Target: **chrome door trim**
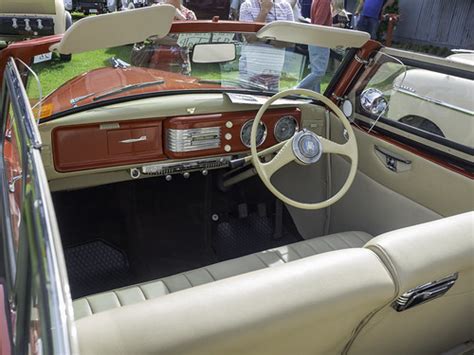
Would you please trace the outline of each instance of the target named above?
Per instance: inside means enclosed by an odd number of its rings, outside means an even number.
[[[395,90],[406,95],[411,96],[430,103],[443,107],[456,111],[473,116],[474,116],[474,111],[454,105],[448,103],[428,96],[424,96],[417,94],[414,92],[405,87],[399,87],[401,88],[396,88]]]
[[[4,78],[9,94],[15,120],[23,147],[22,155],[23,171],[24,176],[23,183],[25,187],[22,204],[22,208],[29,210],[22,223],[27,223],[28,230],[33,232],[28,239],[28,247],[30,255],[31,267],[26,272],[33,272],[32,277],[39,276],[39,293],[44,302],[39,304],[43,307],[40,311],[47,327],[42,334],[46,349],[46,353],[55,354],[69,354],[78,353],[77,343],[73,321],[73,312],[69,286],[60,237],[46,174],[41,159],[41,140],[38,128],[20,75],[13,58],[9,58],[6,66]],[[17,339],[24,343],[28,339]]]

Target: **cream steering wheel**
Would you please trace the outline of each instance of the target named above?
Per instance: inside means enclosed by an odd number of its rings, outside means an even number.
[[[328,207],[339,200],[349,189],[354,179],[357,170],[358,158],[358,152],[355,135],[349,121],[340,109],[331,101],[320,93],[304,89],[289,89],[281,92],[271,97],[259,110],[253,122],[250,141],[251,155],[252,162],[255,167],[258,174],[265,185],[278,199],[287,204],[297,208],[309,210],[314,210]],[[342,145],[317,135],[313,132],[305,129],[298,132],[291,138],[283,142],[277,144],[258,153],[256,143],[258,126],[264,114],[273,102],[281,98],[290,95],[299,95],[315,99],[323,103],[332,110],[348,132],[349,138],[346,143]],[[333,153],[348,156],[351,161],[351,165],[349,174],[344,184],[337,193],[325,201],[314,203],[303,203],[290,198],[281,193],[271,182],[271,177],[280,169],[284,166],[293,161],[303,165],[308,165],[313,164],[319,161],[323,153]],[[259,156],[267,154],[274,151],[278,151],[271,161],[262,163]]]

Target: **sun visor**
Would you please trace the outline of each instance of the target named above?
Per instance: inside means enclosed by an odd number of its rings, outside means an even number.
[[[276,21],[266,25],[258,31],[257,36],[260,39],[276,40],[286,42],[318,46],[332,48],[360,48],[371,38],[368,33],[360,31],[343,29],[334,27],[285,21]]]
[[[89,16],[73,24],[65,33],[61,41],[50,48],[51,51],[57,51],[62,54],[73,54],[100,49],[120,46],[143,41],[150,36],[154,36],[163,37],[169,33],[176,11],[174,6],[170,5],[157,5],[138,9],[95,16]]]

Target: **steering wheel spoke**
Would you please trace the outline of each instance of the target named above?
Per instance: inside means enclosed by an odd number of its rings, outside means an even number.
[[[303,89],[290,89],[276,94],[265,102],[258,111],[253,122],[250,140],[251,161],[265,186],[278,198],[285,203],[297,208],[309,210],[315,210],[328,207],[339,200],[349,189],[356,175],[358,160],[358,149],[355,135],[350,123],[338,106],[325,96],[315,92]],[[275,145],[261,151],[257,151],[257,138],[258,128],[263,116],[275,101],[290,95],[299,95],[317,100],[332,110],[349,134],[349,138],[347,142],[341,145],[323,137],[316,136],[314,132],[303,130],[297,133],[289,140]],[[320,159],[322,153],[332,153],[347,156],[351,159],[349,173],[342,187],[333,195],[324,201],[316,202],[306,202],[298,201],[287,196],[277,189],[270,179],[279,169],[293,161],[298,161],[306,165],[317,163]],[[263,156],[278,152],[270,162],[261,162]],[[288,185],[293,182],[287,181]]]
[[[332,141],[323,137],[318,136],[322,146],[323,153],[330,153],[344,155],[348,157],[352,157],[352,152],[353,152],[351,144],[348,142],[344,144],[339,144]]]
[[[291,144],[292,144],[292,139],[291,139],[281,143],[284,143],[279,151],[276,155],[272,160],[261,165],[263,171],[266,175],[268,179],[277,171],[292,161],[294,161],[296,158],[293,152]],[[276,145],[271,148],[277,147]]]
[[[279,143],[278,143],[270,147],[265,149],[258,152],[258,156],[262,157],[275,152],[279,151],[287,142],[288,141],[284,141]]]

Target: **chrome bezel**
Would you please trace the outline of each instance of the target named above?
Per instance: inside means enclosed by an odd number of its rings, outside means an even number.
[[[248,124],[253,125],[253,123],[254,119],[250,119],[243,124],[240,130],[240,139],[242,143],[245,147],[250,148],[250,146],[251,148],[250,141],[248,145],[244,142],[243,135],[244,128],[248,125]],[[262,145],[265,141],[266,140],[268,131],[266,126],[265,123],[260,121],[259,124],[261,124],[264,128],[264,133],[261,142],[256,142],[256,146],[258,147]]]
[[[277,135],[277,127],[280,122],[284,119],[289,118],[293,120],[295,124],[295,131],[294,133],[289,139],[295,135],[298,131],[299,129],[299,125],[297,120],[294,116],[290,115],[286,115],[279,118],[278,120],[275,124],[273,133],[275,138],[277,142],[281,142],[285,140],[280,140]]]
[[[294,136],[292,144],[293,152],[300,162],[304,164],[312,164],[318,162],[322,155],[323,151],[321,142],[316,134],[311,131],[304,130],[299,132]],[[318,147],[319,151],[315,156],[311,157],[306,156],[301,150],[299,145],[300,141],[306,136],[310,136],[313,137]]]

